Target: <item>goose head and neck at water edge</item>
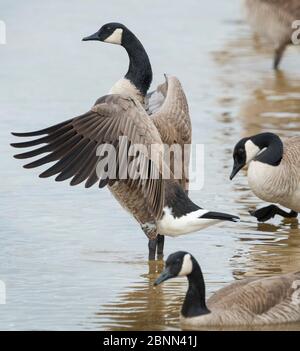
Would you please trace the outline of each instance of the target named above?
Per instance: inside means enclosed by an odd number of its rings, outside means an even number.
[[[127,93],[131,92],[133,96],[138,98],[142,103],[152,81],[152,70],[149,58],[142,44],[132,32],[125,26],[119,23],[109,23],[102,26],[97,32],[90,36],[83,38],[83,41],[89,41],[94,40],[123,46],[127,52],[129,59],[129,67],[126,75],[111,88],[110,93],[117,94]]]
[[[205,290],[205,284],[202,272],[200,266],[193,256],[186,252],[180,251],[169,256],[166,262],[165,269],[155,282],[156,286],[167,280],[177,277],[182,277],[186,276],[188,280],[188,288],[181,311],[183,317],[187,318],[205,315],[209,314],[210,312],[206,305]]]

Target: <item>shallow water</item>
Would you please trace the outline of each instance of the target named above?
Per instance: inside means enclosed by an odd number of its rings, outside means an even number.
[[[193,125],[193,143],[205,143],[205,182],[203,190],[191,192],[192,199],[202,207],[239,214],[245,222],[238,224],[226,223],[189,236],[166,240],[165,255],[180,249],[192,252],[202,265],[209,295],[233,280],[251,276],[264,276],[299,270],[300,258],[300,233],[297,221],[285,221],[275,218],[268,224],[258,225],[248,214],[248,209],[263,205],[248,189],[244,171],[232,183],[228,180],[232,164],[231,157],[232,147],[240,137],[262,131],[273,131],[285,137],[297,134],[300,127],[300,80],[297,48],[289,49],[282,63],[282,71],[276,74],[271,70],[272,52],[254,41],[248,26],[244,23],[238,0],[201,2],[189,0],[182,8],[182,2],[174,1],[171,7],[164,7],[159,0],[152,1],[150,9],[137,0],[125,4],[120,0],[113,0],[105,5],[93,0],[87,3],[77,0],[70,5],[66,0],[42,4],[36,0],[30,0],[23,4],[16,1],[2,0],[0,19],[5,21],[7,26],[7,45],[0,45],[0,146],[1,150],[0,217],[0,279],[6,283],[7,305],[0,305],[0,328],[8,330],[22,329],[35,330],[93,329],[98,330],[160,330],[179,329],[178,317],[186,286],[186,280],[178,279],[153,289],[153,282],[164,262],[147,263],[147,241],[137,225],[120,207],[106,190],[71,188],[65,183],[56,183],[51,179],[38,179],[41,170],[23,170],[20,161],[11,158],[15,151],[7,145],[15,140],[8,132],[38,129],[85,112],[98,97],[106,93],[110,87],[127,69],[127,56],[122,48],[98,43],[81,43],[80,38],[92,33],[103,23],[114,20],[126,23],[139,37],[145,45],[151,59],[155,76],[153,86],[162,81],[164,72],[175,74],[181,79],[189,100]],[[276,327],[276,329],[300,329],[300,324]]]

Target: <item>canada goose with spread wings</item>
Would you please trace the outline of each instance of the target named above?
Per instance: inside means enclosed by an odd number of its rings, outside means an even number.
[[[97,32],[83,39],[85,41],[99,41],[123,46],[128,54],[129,62],[128,70],[124,77],[117,81],[110,90],[109,94],[123,94],[132,96],[142,103],[149,115],[154,118],[163,142],[169,146],[177,144],[183,149],[185,145],[190,145],[192,132],[188,106],[185,94],[179,81],[176,77],[166,77],[165,83],[159,85],[155,91],[148,93],[149,88],[152,81],[152,70],[150,61],[146,51],[142,44],[132,31],[120,23],[107,23],[100,28]],[[182,155],[182,175],[179,181],[186,191],[188,191],[188,174],[190,154],[189,148],[185,148],[185,151]],[[149,241],[149,257],[154,259],[156,250],[159,257],[163,255],[164,237],[158,234],[157,238]],[[119,197],[120,192],[115,188],[110,190],[118,201],[123,201]],[[172,153],[170,167],[174,174],[174,162]]]
[[[159,233],[163,235],[174,236],[186,234],[197,231],[222,221],[237,221],[238,217],[229,214],[209,211],[201,208],[192,202],[178,181],[173,178],[165,179],[164,172],[168,170],[168,166],[164,161],[164,148],[155,117],[150,118],[141,104],[138,100],[128,96],[114,94],[103,97],[89,112],[51,127],[28,133],[12,133],[18,137],[37,137],[32,140],[11,145],[17,148],[38,147],[31,151],[15,155],[16,159],[25,159],[46,154],[42,157],[25,165],[24,168],[34,168],[55,161],[57,162],[39,175],[43,178],[56,175],[56,182],[71,179],[70,185],[76,185],[85,181],[85,186],[90,187],[96,183],[101,187],[107,186],[126,210],[134,216],[149,239],[155,239]],[[137,170],[133,169],[133,176],[129,175],[121,179],[119,175],[123,170],[123,157],[127,157],[128,149],[132,145],[141,145],[145,147],[139,150],[141,159],[139,172],[136,178]],[[99,146],[107,150],[107,145],[114,146],[118,156],[99,152]],[[107,164],[113,164],[113,173],[98,164],[106,157]],[[127,143],[122,143],[121,137],[126,137]],[[154,145],[155,153],[151,152]]]

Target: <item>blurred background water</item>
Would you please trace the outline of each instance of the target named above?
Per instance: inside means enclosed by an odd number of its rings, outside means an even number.
[[[209,295],[233,280],[248,276],[269,275],[298,270],[300,261],[300,233],[297,220],[290,222],[275,218],[268,224],[258,224],[248,216],[248,210],[262,204],[248,189],[244,171],[233,182],[229,181],[232,147],[241,137],[262,131],[272,131],[283,137],[298,134],[300,125],[300,80],[297,48],[290,48],[282,63],[282,70],[276,74],[271,70],[272,50],[257,44],[244,20],[240,0],[174,1],[170,4],[153,0],[150,7],[138,0],[124,3],[120,0],[103,1],[55,0],[48,2],[29,0],[25,2],[1,0],[0,17],[7,25],[7,45],[0,45],[0,148],[1,154],[0,181],[0,279],[6,283],[7,303],[0,306],[0,328],[6,330],[63,330],[67,329],[124,330],[159,330],[178,329],[179,311],[186,287],[186,281],[178,279],[154,289],[153,281],[164,262],[147,263],[147,240],[133,219],[124,212],[106,189],[86,189],[82,186],[72,188],[66,183],[56,183],[51,179],[41,179],[37,177],[41,170],[23,170],[21,162],[12,158],[14,151],[8,144],[15,141],[9,132],[40,129],[87,111],[98,97],[107,93],[113,83],[126,72],[128,63],[126,52],[121,47],[99,43],[82,43],[81,38],[94,32],[104,23],[114,21],[123,22],[140,38],[150,57],[154,73],[153,88],[163,80],[163,73],[173,74],[180,78],[189,100],[193,126],[193,143],[205,143],[205,183],[202,191],[193,191],[190,196],[199,206],[239,214],[247,223],[234,224],[226,223],[189,236],[166,240],[165,255],[177,250],[189,250],[199,261],[203,269]],[[276,327],[300,330],[300,324]]]

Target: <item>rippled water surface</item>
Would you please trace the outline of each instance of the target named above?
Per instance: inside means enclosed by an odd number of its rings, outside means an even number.
[[[192,199],[203,207],[240,214],[244,222],[239,224],[226,223],[189,236],[166,240],[165,255],[180,249],[192,252],[202,265],[209,295],[233,280],[251,276],[263,276],[298,270],[300,265],[300,233],[297,221],[282,221],[279,217],[261,226],[248,216],[248,210],[263,204],[249,191],[244,171],[233,182],[229,181],[232,147],[241,137],[262,131],[272,131],[283,137],[299,134],[300,124],[300,74],[297,48],[289,48],[282,63],[282,70],[276,74],[271,70],[272,51],[253,40],[251,32],[244,22],[239,0],[218,1],[172,1],[172,7],[155,0],[148,9],[143,2],[114,0],[104,3],[94,0],[87,2],[76,0],[70,5],[68,1],[41,2],[34,0],[23,2],[1,0],[0,17],[7,24],[7,45],[0,45],[0,129],[1,171],[0,194],[0,280],[6,283],[7,303],[0,306],[0,329],[46,330],[83,329],[108,330],[160,330],[179,329],[178,318],[186,287],[185,279],[175,280],[153,289],[153,281],[163,266],[162,261],[149,264],[147,260],[147,241],[137,224],[120,207],[107,190],[72,188],[65,183],[56,183],[51,179],[38,179],[39,170],[23,170],[20,161],[12,159],[14,151],[7,145],[15,140],[8,132],[39,129],[85,112],[98,97],[106,93],[114,82],[126,71],[128,62],[125,51],[120,47],[93,42],[83,43],[80,38],[96,31],[104,22],[123,21],[138,35],[148,51],[155,75],[153,86],[162,81],[164,72],[174,74],[181,79],[189,101],[193,125],[193,143],[205,143],[205,182],[203,190],[191,192]],[[276,329],[300,329],[300,325],[287,325]]]

